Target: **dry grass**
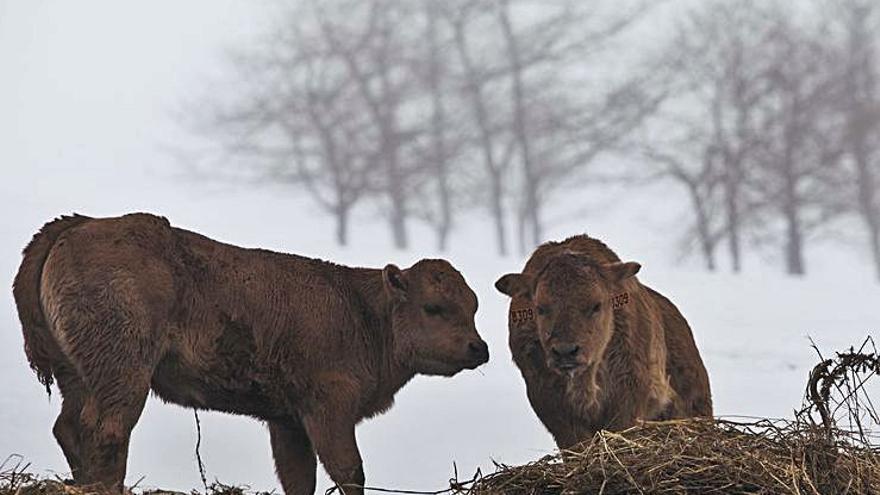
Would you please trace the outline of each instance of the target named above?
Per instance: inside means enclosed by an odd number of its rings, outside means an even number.
[[[95,487],[84,487],[71,485],[70,480],[65,480],[59,477],[40,477],[33,474],[29,471],[30,465],[25,463],[19,456],[12,455],[0,464],[0,495],[105,495]],[[134,487],[126,491],[126,495],[137,493],[141,495],[278,495],[267,492],[254,492],[247,487],[227,485],[216,481],[206,486],[204,491],[193,490],[189,493],[158,489],[138,490]]]
[[[707,419],[645,423],[618,433],[604,431],[573,449],[549,456],[527,465],[514,467],[500,466],[495,473],[481,478],[463,492],[476,495],[501,494],[781,494],[859,494],[880,493],[880,451],[855,445],[851,435],[835,430],[836,442],[827,443],[824,432],[790,422],[765,420],[749,423]]]

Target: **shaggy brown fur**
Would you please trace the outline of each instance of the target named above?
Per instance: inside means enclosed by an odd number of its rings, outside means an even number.
[[[523,375],[531,405],[560,448],[566,448],[589,437],[600,429],[619,430],[633,425],[635,421],[713,415],[708,377],[686,320],[669,300],[639,282],[634,275],[641,269],[637,263],[624,263],[601,241],[582,235],[542,245],[533,253],[522,273],[505,275],[495,283],[498,290],[510,296],[509,343],[514,360]]]
[[[351,268],[293,255],[235,247],[169,225],[166,219],[146,214],[132,214],[117,218],[65,217],[45,225],[28,246],[13,286],[29,361],[47,388],[55,380],[64,399],[54,430],[77,484],[94,484],[118,492],[124,481],[129,438],[150,390],[167,402],[251,416],[267,422],[278,475],[287,494],[312,494],[315,487],[316,454],[337,484],[363,485],[364,477],[354,429],[357,422],[389,409],[395,393],[417,373],[450,376],[488,361],[488,349],[475,330],[476,297],[459,272],[444,260],[422,260],[404,271],[391,264],[382,269]],[[345,493],[362,493],[359,488],[348,488]]]

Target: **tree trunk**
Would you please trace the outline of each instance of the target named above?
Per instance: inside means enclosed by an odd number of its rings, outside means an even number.
[[[445,137],[445,112],[441,84],[441,72],[440,49],[438,45],[437,32],[437,0],[425,0],[427,23],[427,33],[429,48],[429,81],[433,110],[431,122],[432,150],[432,160],[436,177],[439,199],[439,220],[436,228],[438,250],[446,251],[449,232],[451,228],[452,216],[451,195],[448,174]]]
[[[869,246],[874,264],[877,278],[880,282],[880,216],[875,212],[872,216],[865,215],[864,219],[867,227],[869,240]]]
[[[480,143],[485,171],[490,181],[490,188],[489,209],[495,225],[497,249],[500,255],[506,256],[508,251],[503,204],[504,191],[503,186],[504,175],[502,165],[496,162],[493,138],[480,80],[475,71],[468,49],[464,23],[459,21],[455,26],[455,40],[458,53],[467,78],[466,91],[470,94],[472,108],[479,132]]]
[[[870,251],[878,280],[880,280],[880,208],[877,203],[876,192],[876,179],[872,170],[869,155],[865,141],[865,137],[861,129],[854,129],[852,143],[854,159],[857,171],[858,193],[858,207],[859,213],[866,227]]]
[[[391,229],[394,246],[399,249],[406,249],[408,245],[408,237],[406,223],[406,192],[402,172],[399,167],[398,154],[398,146],[394,141],[396,137],[389,136],[386,130],[383,137],[383,158],[386,168],[386,176],[388,184],[388,196],[390,204],[389,225]]]
[[[510,18],[508,1],[504,0],[500,2],[498,15],[504,36],[510,64],[510,72],[512,89],[513,111],[513,131],[519,147],[523,173],[524,219],[530,229],[528,242],[535,246],[541,242],[543,237],[538,192],[538,176],[534,168],[531,145],[526,125],[526,117],[523,75],[523,70],[519,48]]]
[[[791,275],[803,275],[805,271],[803,255],[803,228],[800,220],[801,200],[798,194],[797,188],[801,178],[801,173],[796,162],[799,158],[796,152],[801,143],[801,130],[798,124],[802,110],[798,85],[787,88],[790,95],[783,111],[787,117],[783,122],[784,127],[782,137],[784,147],[780,165],[782,177],[782,197],[777,199],[781,202],[781,208],[786,227],[785,256],[787,273]]]
[[[501,182],[502,178],[500,173],[490,174],[491,185],[491,210],[495,228],[497,247],[499,255],[503,256],[507,256],[507,243],[502,200],[502,186]]]
[[[448,247],[448,241],[450,230],[450,225],[448,219],[449,215],[448,210],[444,210],[440,213],[444,216],[440,224],[436,227],[437,243],[437,249],[442,252],[446,251]]]
[[[786,243],[785,252],[787,273],[793,275],[801,275],[805,274],[805,266],[803,256],[803,234],[796,204],[787,204],[784,213],[786,224]]]
[[[711,113],[714,138],[713,147],[717,147],[712,153],[718,153],[723,168],[721,172],[724,215],[726,223],[724,231],[727,239],[727,245],[733,273],[739,273],[742,267],[741,256],[740,186],[742,159],[742,154],[730,149],[731,141],[724,136],[723,103],[725,99],[725,79],[719,79],[715,81],[714,94],[711,104]]]
[[[394,245],[397,249],[406,249],[408,245],[408,236],[406,224],[407,213],[407,190],[403,173],[400,167],[399,158],[399,152],[400,148],[397,124],[396,105],[390,104],[386,113],[381,120],[382,136],[382,157],[385,161],[388,184],[388,192],[391,209],[389,219]],[[387,70],[383,66],[381,74],[383,89],[383,94],[387,95],[391,94]]]
[[[685,183],[688,190],[696,217],[696,224],[699,243],[706,268],[709,271],[716,271],[715,252],[715,241],[712,235],[709,220],[709,216],[706,210],[704,202],[699,190],[699,185],[691,180]]]
[[[392,210],[390,218],[390,224],[395,248],[405,250],[408,246],[408,239],[406,225],[406,216],[402,211],[399,204],[395,205],[392,205]]]
[[[726,234],[727,235],[728,247],[733,272],[739,273],[742,267],[741,260],[741,242],[739,206],[739,191],[736,177],[733,171],[729,169],[730,165],[725,171],[724,192],[725,198]]]
[[[336,212],[336,237],[337,243],[341,246],[347,246],[348,242],[348,236],[349,216],[350,210],[348,206],[338,205]]]

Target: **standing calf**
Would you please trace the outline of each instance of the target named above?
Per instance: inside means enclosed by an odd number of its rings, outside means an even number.
[[[488,347],[475,330],[476,297],[459,272],[444,260],[422,260],[405,271],[391,264],[382,269],[352,268],[300,256],[235,247],[169,225],[166,219],[146,214],[132,214],[117,218],[65,217],[46,224],[26,248],[13,290],[22,326],[28,360],[47,389],[56,381],[64,400],[53,430],[77,484],[95,484],[117,493],[123,488],[129,439],[151,389],[165,402],[250,416],[267,422],[277,472],[286,494],[312,494],[315,488],[316,454],[335,483],[349,486],[344,493],[360,493],[365,478],[354,432],[356,423],[390,408],[394,394],[416,374],[451,376],[464,369],[472,369],[488,361]]]
[[[582,234],[563,241],[544,244],[533,253],[522,273],[505,275],[496,282],[496,289],[512,297],[509,324],[509,343],[514,360],[523,375],[531,405],[560,448],[567,448],[590,437],[599,429],[620,430],[638,421],[713,415],[708,377],[686,320],[669,300],[639,282],[635,276],[641,266],[633,262],[624,263],[603,243]]]

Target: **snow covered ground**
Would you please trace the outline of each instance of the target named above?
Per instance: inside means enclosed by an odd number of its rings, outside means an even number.
[[[168,123],[168,110],[180,99],[179,87],[192,88],[199,68],[209,67],[218,45],[240,31],[249,14],[240,3],[207,1],[180,6],[172,1],[153,5],[155,11],[101,5],[117,23],[91,24],[89,11],[63,3],[0,2],[0,58],[5,72],[0,79],[0,286],[0,357],[0,456],[21,453],[36,469],[64,473],[67,468],[49,430],[61,402],[48,398],[26,365],[10,287],[24,245],[37,228],[52,217],[74,211],[99,217],[141,210],[166,215],[172,223],[235,244],[281,250],[357,265],[410,264],[420,257],[436,256],[431,233],[414,225],[412,249],[402,253],[389,247],[385,226],[366,211],[360,212],[350,248],[342,249],[332,243],[332,224],[295,191],[280,189],[254,190],[203,184],[175,175],[170,156],[159,149],[181,131]],[[642,262],[641,280],[669,296],[690,320],[710,375],[718,415],[787,416],[799,405],[807,372],[816,360],[808,336],[827,352],[857,344],[880,329],[880,291],[866,257],[855,248],[831,239],[808,252],[810,274],[805,280],[785,277],[774,259],[748,258],[744,275],[705,274],[694,261],[676,265],[676,235],[686,218],[669,192],[644,189],[638,197],[617,197],[614,208],[598,207],[601,199],[614,198],[618,192],[572,191],[572,199],[552,208],[563,221],[553,223],[547,237],[557,239],[583,231],[603,239],[624,258]],[[554,445],[529,408],[519,373],[512,365],[506,345],[506,299],[491,286],[499,275],[522,268],[522,256],[496,257],[481,213],[465,215],[446,257],[459,267],[480,298],[478,328],[491,347],[492,359],[485,367],[449,379],[417,378],[400,393],[392,411],[362,425],[358,432],[369,485],[419,489],[442,488],[457,466],[460,477],[469,477],[477,467],[490,471],[493,461],[518,464],[548,453]],[[145,478],[141,485],[187,489],[200,485],[194,457],[195,427],[192,412],[151,399],[133,436],[128,483]],[[277,488],[269,452],[267,431],[256,421],[211,413],[202,413],[202,454],[210,477],[263,490]],[[594,205],[575,217],[564,218],[563,209],[579,209]]]

